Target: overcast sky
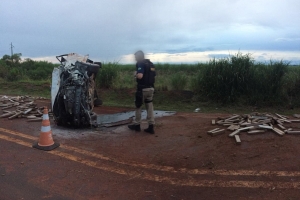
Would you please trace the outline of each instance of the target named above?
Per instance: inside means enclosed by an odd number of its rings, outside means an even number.
[[[0,55],[10,54],[10,41],[15,46],[14,51],[22,53],[24,57],[39,59],[53,60],[55,55],[73,52],[84,54],[89,54],[91,58],[103,61],[109,61],[120,60],[124,63],[133,61],[131,54],[140,49],[145,51],[154,62],[190,62],[205,61],[212,57],[220,57],[235,53],[239,51],[252,53],[258,60],[281,59],[288,60],[298,64],[300,60],[300,0],[294,0],[148,0],[25,0],[0,0]]]

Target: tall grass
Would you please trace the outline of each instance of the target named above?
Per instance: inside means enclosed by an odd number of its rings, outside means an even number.
[[[195,79],[194,78],[193,88],[196,92],[201,93],[209,98],[217,101],[221,101],[225,103],[235,101],[240,95],[245,93],[248,89],[248,85],[250,78],[250,69],[254,64],[253,58],[252,60],[249,54],[247,55],[238,54],[229,58],[219,59],[220,60],[213,59],[199,71]]]
[[[204,101],[227,103],[234,103],[238,102],[247,105],[278,105],[285,104],[291,107],[296,106],[300,106],[300,66],[292,66],[282,61],[271,61],[263,63],[258,63],[248,54],[239,54],[221,59],[211,59],[208,63],[186,64],[177,64],[155,63],[157,74],[155,86],[157,91],[178,90],[188,90],[196,94],[199,100]],[[35,81],[39,80],[44,81],[50,81],[51,73],[53,69],[56,65],[51,63],[28,60],[12,67],[6,64],[5,61],[0,59],[0,81]],[[117,63],[104,63],[102,68],[97,75],[97,87],[103,89],[135,89],[136,82],[133,76],[135,69],[135,64],[130,64],[124,65]]]
[[[248,54],[239,54],[221,59],[211,59],[208,63],[188,64],[163,64],[159,63],[155,64],[157,72],[156,82],[155,86],[157,91],[178,90],[190,90],[198,95],[199,99],[211,101],[215,102],[228,103],[242,102],[246,105],[269,105],[267,106],[278,105],[286,102],[292,106],[300,106],[300,67],[292,66],[282,61],[272,61],[264,63],[258,63]],[[123,65],[115,63],[103,64],[103,67],[99,73],[97,79],[98,84],[101,88],[126,89],[135,88],[136,82],[132,75],[135,70],[135,65]]]
[[[295,96],[299,95],[295,93],[300,74],[298,69],[289,66],[289,64],[282,61],[271,61],[268,63],[257,63],[248,55],[238,54],[225,59],[212,60],[198,72],[197,76],[193,80],[192,86],[194,91],[198,92],[198,94],[212,101],[216,101],[224,103],[231,103],[243,99],[247,105],[277,105],[281,102],[283,102],[293,94]],[[290,78],[286,78],[288,74]]]
[[[27,58],[24,62],[18,63],[13,64],[15,65],[8,65],[5,61],[0,59],[0,78],[1,78],[7,81],[11,81],[30,80],[49,80],[51,79],[51,75],[54,67],[58,66],[58,64],[54,64],[49,62],[43,61],[35,61],[28,59]]]
[[[96,79],[97,86],[103,88],[111,88],[114,82],[117,77],[118,73],[118,63],[104,63],[102,66],[102,67],[98,73]]]
[[[276,62],[270,61],[270,64],[262,64],[260,63],[254,66],[251,70],[251,78],[249,82],[249,89],[247,95],[248,95],[249,103],[254,105],[267,103],[272,105],[284,101],[284,90],[283,92],[284,78],[288,71],[288,64],[281,61]]]
[[[188,77],[184,74],[186,73],[180,72],[173,74],[170,78],[172,90],[183,90],[186,88],[188,81]]]

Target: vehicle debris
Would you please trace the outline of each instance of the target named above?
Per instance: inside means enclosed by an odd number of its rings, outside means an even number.
[[[0,107],[3,113],[0,117],[1,118],[7,118],[10,120],[12,120],[16,118],[27,118],[29,122],[36,121],[42,121],[42,115],[43,107],[38,107],[36,103],[34,103],[36,99],[43,100],[47,99],[43,97],[19,96],[12,97],[8,96],[3,96],[1,97],[0,98]],[[48,115],[52,116],[52,112]]]
[[[294,114],[293,116],[296,118],[300,118],[300,114]]]
[[[232,131],[228,136],[234,138],[237,144],[241,144],[240,135],[245,132],[249,135],[262,134],[266,133],[268,131],[272,131],[280,136],[284,136],[285,134],[289,134],[300,135],[300,130],[294,130],[290,127],[287,127],[293,123],[299,123],[300,121],[299,119],[294,119],[288,117],[284,115],[276,113],[275,114],[265,113],[260,113],[256,112],[248,114],[241,115],[235,114],[225,117],[218,117],[217,119],[213,119],[211,124],[214,125],[224,126],[228,126],[227,130]],[[219,135],[225,133],[225,129],[216,128],[207,132],[211,136]],[[294,118],[299,118],[300,115],[296,114],[295,113]]]
[[[201,109],[199,108],[197,108],[193,111],[196,113],[201,111]]]
[[[56,124],[60,126],[64,126],[71,125],[77,128],[92,125],[95,114],[93,111],[94,106],[98,106],[102,104],[102,101],[98,98],[95,81],[97,74],[101,67],[101,63],[92,61],[93,60],[88,59],[88,55],[84,56],[74,53],[61,55],[56,57],[60,64],[59,68],[54,68],[52,75],[51,98],[53,113]]]
[[[240,135],[235,135],[235,138],[236,144],[239,144],[237,145],[241,144],[241,140],[239,136]]]

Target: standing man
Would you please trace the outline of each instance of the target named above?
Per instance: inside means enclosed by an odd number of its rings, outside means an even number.
[[[144,53],[141,51],[139,51],[134,54],[137,62],[136,65],[136,75],[135,75],[137,83],[137,90],[135,96],[135,104],[136,108],[135,119],[134,124],[128,126],[129,129],[137,131],[141,131],[140,125],[141,121],[141,111],[142,111],[141,107],[144,101],[147,113],[147,120],[149,125],[147,129],[143,130],[146,132],[152,134],[154,134],[154,126],[155,122],[154,119],[153,102],[154,86],[156,73],[154,64],[148,59],[145,59]]]

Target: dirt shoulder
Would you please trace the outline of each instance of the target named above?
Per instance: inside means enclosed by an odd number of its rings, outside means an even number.
[[[52,129],[55,140],[61,142],[61,147],[49,153],[37,150],[30,147],[33,142],[38,138],[40,127],[40,122],[27,123],[24,119],[9,120],[0,118],[0,191],[3,199],[128,199],[249,199],[297,199],[300,194],[300,180],[299,137],[288,135],[280,137],[272,132],[268,132],[262,135],[249,136],[245,134],[241,135],[242,144],[237,146],[232,138],[227,137],[229,133],[214,137],[209,136],[206,132],[212,128],[211,120],[219,116],[226,116],[227,114],[179,113],[173,116],[156,119],[156,135],[151,135],[129,131],[126,126],[122,126],[108,129],[103,128],[93,129],[71,129],[58,127],[52,122]],[[95,110],[100,114],[107,114],[127,111],[127,108],[100,107]],[[39,101],[40,106],[48,101]],[[146,128],[147,124],[143,123],[141,127]],[[300,124],[295,125],[299,128]]]

